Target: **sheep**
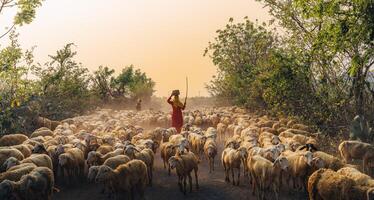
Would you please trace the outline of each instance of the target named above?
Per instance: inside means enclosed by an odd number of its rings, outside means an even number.
[[[194,171],[196,184],[196,189],[199,189],[198,178],[198,174],[197,176],[198,170],[198,165],[199,161],[197,157],[191,152],[185,153],[187,154],[173,156],[169,158],[168,162],[171,168],[172,169],[176,168],[176,172],[178,176],[178,184],[181,191],[185,196],[186,192],[186,180],[188,176],[189,182],[189,189],[191,193],[192,191],[192,179],[191,174],[192,170]]]
[[[278,198],[280,189],[281,179],[281,172],[288,169],[288,161],[285,157],[281,156],[276,159],[273,163],[259,155],[255,155],[249,159],[246,164],[249,172],[250,178],[252,182],[252,192],[256,194],[258,199],[263,199],[265,196],[265,190],[271,186],[274,192],[276,200]]]
[[[361,198],[351,198],[350,194],[355,184],[353,180],[345,176],[341,175],[334,171],[329,169],[319,169],[310,176],[308,180],[308,188],[309,198],[312,200],[320,199],[324,200],[335,199],[347,200],[354,199],[363,199]]]
[[[19,150],[23,155],[25,159],[26,158],[30,156],[32,152],[31,152],[30,148],[32,148],[32,146],[31,145],[23,144],[18,144],[20,145],[15,145],[7,147],[0,147],[0,149],[15,149]]]
[[[162,143],[160,147],[160,154],[163,161],[164,169],[166,169],[166,163],[168,166],[168,174],[170,177],[170,166],[168,162],[169,158],[176,154],[176,146],[173,144],[169,142],[164,142],[166,143]]]
[[[43,129],[41,130],[37,130],[33,132],[30,136],[30,138],[35,138],[40,136],[44,137],[48,136],[52,136],[53,138],[54,134],[51,130],[47,129]]]
[[[226,182],[230,182],[229,175],[230,169],[231,171],[233,181],[233,185],[239,185],[240,179],[240,169],[241,163],[245,160],[247,156],[247,152],[245,148],[234,149],[232,148],[226,148],[222,153],[221,159],[225,172],[225,180]],[[238,176],[236,184],[235,182],[234,173],[234,169],[238,169]]]
[[[340,153],[342,158],[344,159],[345,163],[347,163],[353,159],[359,159],[363,161],[363,172],[367,173],[369,172],[368,165],[369,163],[374,161],[374,146],[370,144],[357,141],[343,141],[338,147],[338,149]]]
[[[292,154],[286,157],[288,159],[289,163],[289,176],[293,181],[293,188],[300,189],[302,190],[306,188],[305,185],[305,181],[308,174],[309,169],[312,165],[313,158],[313,154],[310,152],[305,152],[301,153],[298,153]]]
[[[217,131],[218,137],[221,141],[221,139],[226,137],[226,133],[227,125],[223,123],[221,123],[221,122],[217,124]]]
[[[58,160],[59,166],[62,171],[64,176],[66,175],[69,177],[66,179],[69,184],[70,182],[71,176],[76,178],[79,177],[83,174],[84,164],[84,157],[83,153],[80,149],[76,148],[73,148],[68,150],[60,155],[59,154]]]
[[[10,157],[13,157],[19,160],[23,160],[24,158],[23,154],[18,150],[16,149],[0,149],[0,166],[2,166],[5,161]],[[3,172],[6,169],[2,169]]]
[[[25,141],[29,139],[26,135],[20,134],[11,134],[9,135],[5,135],[0,138],[0,146],[12,146],[21,144]]]
[[[125,164],[120,165],[114,170],[109,167],[104,165],[100,166],[95,180],[97,182],[111,183],[113,185],[116,192],[126,192],[132,200],[134,196],[134,191],[138,191],[141,199],[144,199],[144,194],[145,188],[147,184],[148,179],[147,172],[147,166],[143,161],[139,160],[133,160]]]
[[[321,158],[325,163],[327,168],[331,169],[335,171],[340,169],[341,168],[345,165],[341,160],[336,157],[321,151],[315,151],[317,152],[313,152],[313,156]]]
[[[5,180],[18,181],[24,175],[30,173],[34,168],[35,170],[36,166],[29,165],[27,166],[22,166],[21,168],[9,170],[5,172],[1,173],[0,174],[0,182],[1,182]]]
[[[104,165],[108,166],[113,169],[114,169],[120,165],[123,164],[125,164],[130,161],[130,158],[128,156],[124,155],[118,155],[107,159],[103,164]]]
[[[339,169],[337,172],[338,174],[346,176],[350,178],[356,182],[356,184],[363,186],[374,187],[374,179],[367,175],[354,168],[350,167],[346,167]]]
[[[279,149],[277,147],[273,146],[274,147],[264,148],[258,147],[254,147],[248,151],[248,155],[250,156],[259,155],[267,159],[272,162],[276,160],[280,155],[281,153]]]
[[[205,143],[204,146],[204,150],[205,156],[207,159],[209,163],[209,173],[213,172],[211,171],[213,170],[214,172],[214,159],[217,154],[218,150],[217,149],[217,145],[215,141],[213,139],[209,138]]]
[[[24,176],[17,182],[9,180],[6,180],[0,183],[0,199],[6,199],[11,198],[12,195],[15,194],[15,196],[21,197],[23,199],[40,199],[51,200],[53,192],[54,186],[54,181],[53,172],[49,168],[43,167],[38,167],[33,169],[30,173]]]
[[[3,166],[7,170],[12,167],[23,163],[32,163],[39,167],[46,167],[52,170],[53,170],[53,166],[51,158],[47,155],[43,154],[34,154],[29,157],[21,161],[20,161],[13,157],[8,158],[4,163]]]
[[[114,151],[114,148],[111,146],[107,144],[102,144],[104,145],[100,145],[96,150],[96,152],[98,152],[104,155],[110,152]]]
[[[102,165],[107,159],[115,156],[120,155],[124,153],[123,149],[117,149],[104,155],[101,154],[101,153],[94,151],[89,152],[87,158],[86,162],[88,167],[95,165]]]
[[[191,151],[193,152],[199,157],[200,154],[203,153],[204,149],[204,145],[206,140],[206,137],[202,135],[195,133],[190,133],[188,137],[189,138],[189,142],[191,146]]]
[[[133,146],[129,146],[124,150],[124,154],[126,155],[131,159],[137,159],[141,160],[146,164],[148,173],[148,179],[149,179],[148,183],[152,186],[153,172],[154,158],[154,154],[152,150],[148,149],[144,149],[140,151]]]

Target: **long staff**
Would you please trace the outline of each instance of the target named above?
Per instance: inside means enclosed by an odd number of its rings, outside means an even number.
[[[186,104],[188,93],[188,77],[186,77],[186,95],[184,104]]]

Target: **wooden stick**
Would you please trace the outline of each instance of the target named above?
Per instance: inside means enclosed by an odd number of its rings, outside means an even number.
[[[186,92],[185,103],[186,105],[186,102],[188,94],[188,77],[186,77]]]

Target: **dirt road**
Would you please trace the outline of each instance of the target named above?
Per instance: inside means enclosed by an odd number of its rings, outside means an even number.
[[[215,163],[215,171],[210,174],[209,171],[209,167],[205,159],[203,159],[199,166],[199,177],[200,189],[197,191],[193,186],[193,192],[189,193],[185,196],[180,192],[177,183],[177,178],[175,172],[168,176],[167,171],[163,166],[159,152],[155,155],[154,180],[153,186],[146,189],[146,200],[169,200],[188,199],[211,200],[229,200],[233,199],[238,200],[244,200],[257,199],[250,193],[248,182],[244,180],[242,175],[240,186],[234,186],[224,181],[224,171],[220,161],[220,157],[222,150],[222,145],[219,148],[219,153],[216,158]],[[90,184],[83,182],[69,188],[61,188],[60,192],[54,195],[53,199],[60,200],[95,200],[108,199],[101,192],[101,187],[95,184]],[[306,194],[286,194],[284,191],[281,195],[281,199],[288,200],[295,199],[307,199]],[[273,197],[269,195],[269,199],[273,199]],[[193,177],[193,184],[195,184],[195,180]]]

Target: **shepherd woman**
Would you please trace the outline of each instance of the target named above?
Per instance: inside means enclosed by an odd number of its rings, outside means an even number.
[[[184,110],[186,106],[186,101],[183,103],[181,102],[179,98],[180,92],[179,90],[174,90],[171,95],[168,99],[167,102],[171,105],[173,110],[172,115],[172,127],[175,127],[178,133],[180,133],[183,125],[183,119],[182,110]],[[174,95],[173,102],[171,99]]]

